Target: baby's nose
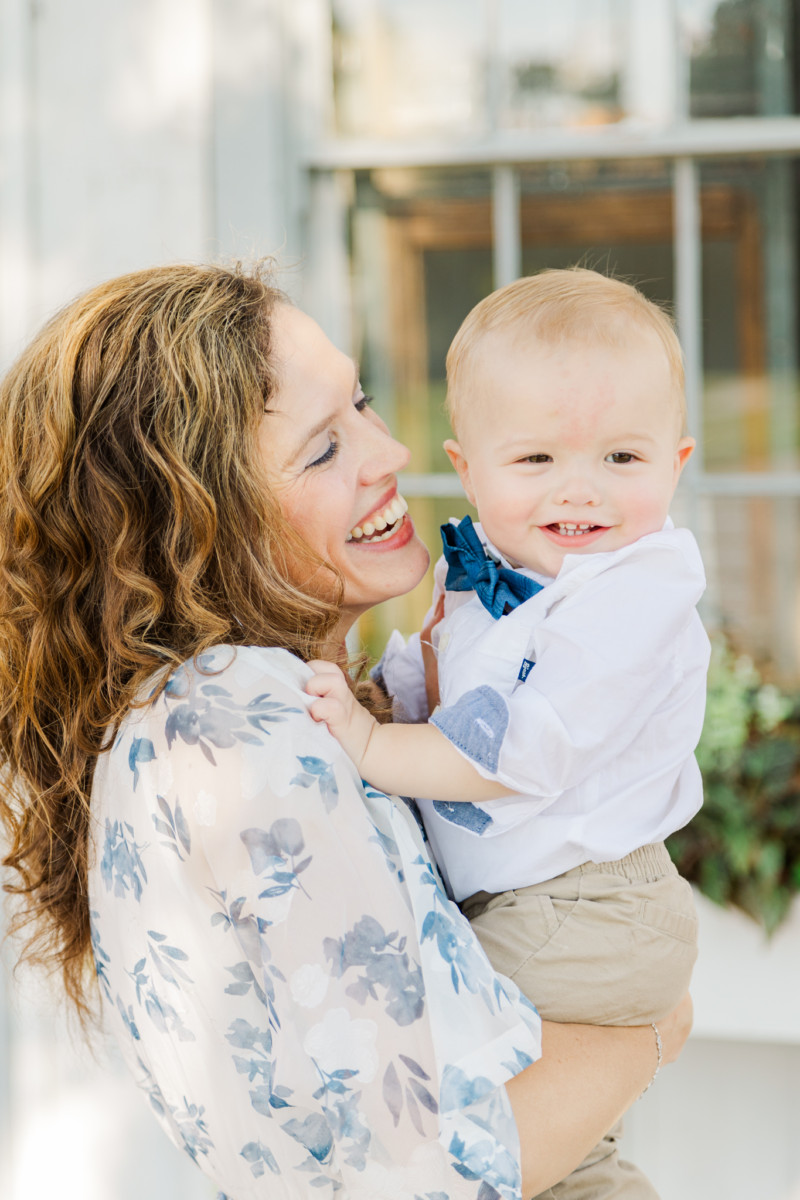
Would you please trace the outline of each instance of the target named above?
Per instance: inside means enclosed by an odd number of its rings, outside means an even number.
[[[574,506],[595,505],[600,502],[600,493],[597,484],[589,474],[579,473],[574,473],[564,478],[557,487],[556,502],[560,504],[570,504]]]

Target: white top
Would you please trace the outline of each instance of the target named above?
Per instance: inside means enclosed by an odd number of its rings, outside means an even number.
[[[519,1146],[503,1083],[539,1055],[539,1017],[513,984],[495,975],[466,920],[446,897],[409,807],[363,785],[354,766],[324,727],[309,718],[304,687],[310,669],[283,649],[218,647],[176,671],[162,695],[124,720],[112,749],[98,761],[92,793],[93,858],[89,878],[93,950],[109,1023],[159,1122],[230,1200],[375,1200],[380,1197],[475,1200],[488,1194],[520,1200]]]
[[[419,801],[425,825],[442,871],[457,901],[481,890],[495,893],[547,880],[583,862],[616,860],[642,845],[661,840],[687,823],[702,804],[702,784],[694,753],[703,723],[709,643],[695,607],[706,585],[702,564],[693,535],[668,523],[663,530],[616,551],[566,556],[555,580],[522,571],[546,587],[501,619],[493,619],[473,593],[447,593],[446,619],[439,628],[439,669],[441,704],[431,720],[482,774],[524,794],[477,804]],[[508,565],[493,547],[488,548],[503,565]]]

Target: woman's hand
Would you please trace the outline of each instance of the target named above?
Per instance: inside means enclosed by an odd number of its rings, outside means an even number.
[[[688,991],[679,1004],[669,1015],[658,1022],[658,1026],[662,1041],[662,1060],[664,1064],[676,1061],[691,1031],[693,1020],[693,1004],[691,996]]]
[[[331,733],[340,743],[347,754],[360,770],[370,739],[378,724],[374,717],[357,702],[341,669],[334,663],[324,660],[313,660],[308,663],[315,675],[306,683],[306,693],[319,698],[310,705],[310,714],[315,721],[325,723]]]

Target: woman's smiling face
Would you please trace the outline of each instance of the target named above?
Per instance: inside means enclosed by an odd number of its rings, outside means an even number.
[[[333,346],[316,323],[301,311],[282,304],[272,314],[272,346],[279,384],[259,430],[259,443],[269,482],[289,522],[313,550],[340,573],[344,588],[342,632],[362,613],[377,603],[410,590],[420,581],[428,565],[428,552],[417,537],[398,490],[395,473],[405,467],[410,456],[407,448],[393,439],[381,419],[372,410],[360,384],[356,364]]]

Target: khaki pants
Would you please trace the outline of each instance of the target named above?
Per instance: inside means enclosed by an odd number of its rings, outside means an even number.
[[[497,895],[482,892],[469,897],[461,905],[495,969],[511,978],[547,1020],[606,1025],[638,1025],[660,1020],[676,1006],[688,988],[696,953],[697,922],[690,885],[679,876],[662,842],[644,847],[613,863],[585,863],[552,880]],[[658,1196],[639,1170],[619,1160],[617,1150],[618,1127],[605,1137],[575,1172],[542,1196],[542,1200],[655,1200]]]

